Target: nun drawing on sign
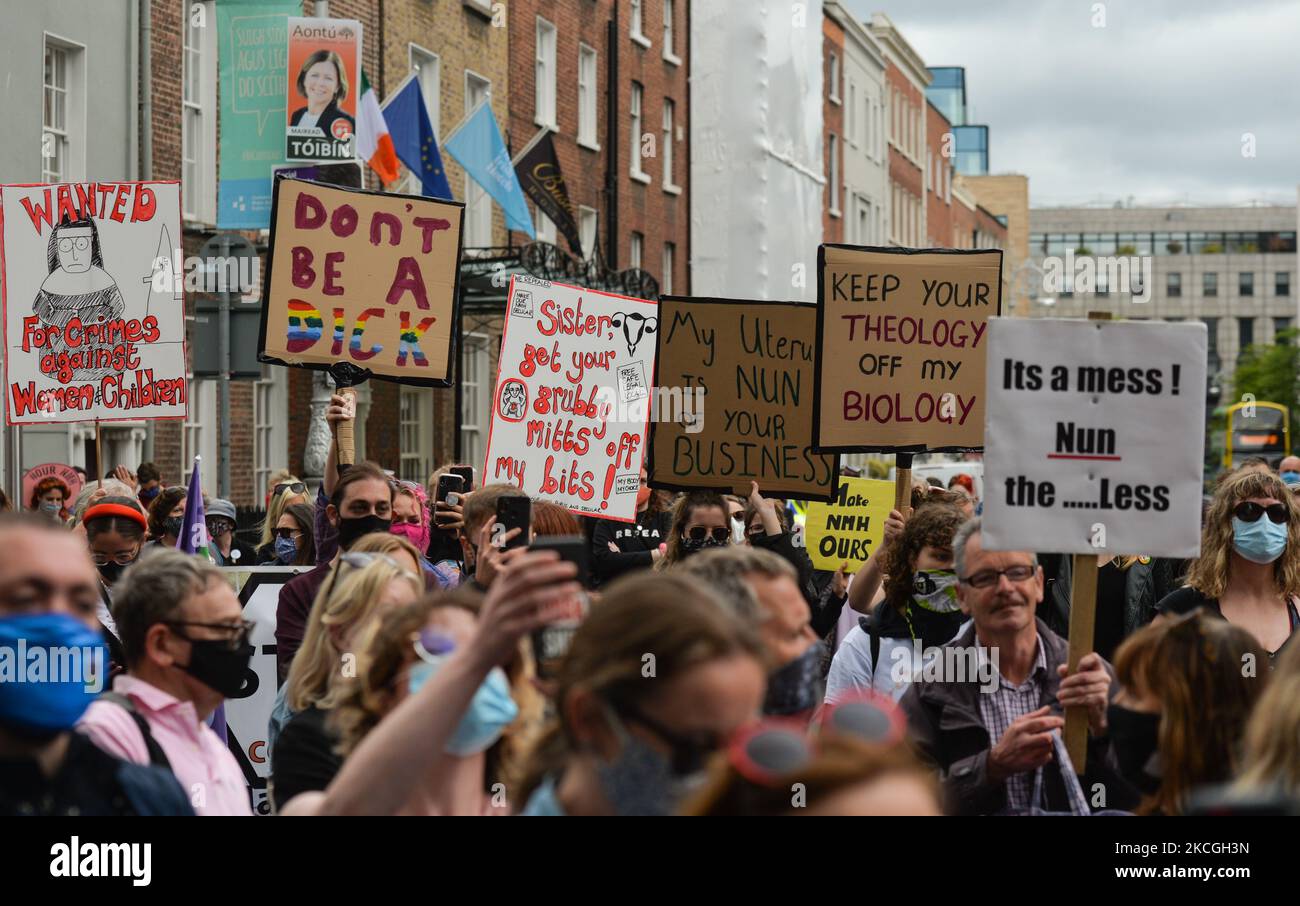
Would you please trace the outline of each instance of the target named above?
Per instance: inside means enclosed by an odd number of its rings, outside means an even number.
[[[72,380],[96,380],[117,372],[112,366],[113,343],[81,340],[70,349],[65,334],[68,325],[75,317],[85,326],[99,325],[122,318],[125,306],[122,294],[114,280],[104,268],[98,231],[92,219],[65,220],[50,233],[47,253],[48,275],[37,294],[32,310],[45,326],[58,329],[58,336],[49,344],[48,351],[57,361],[67,355]],[[61,377],[69,373],[60,367]]]

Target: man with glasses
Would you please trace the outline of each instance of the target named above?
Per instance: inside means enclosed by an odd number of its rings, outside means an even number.
[[[1120,778],[1107,735],[1106,708],[1118,688],[1110,665],[1094,652],[1083,657],[1075,674],[1067,676],[1068,644],[1034,615],[1043,593],[1043,573],[1033,552],[983,550],[980,518],[964,522],[953,539],[958,604],[974,623],[949,645],[938,663],[973,666],[977,669],[946,670],[938,681],[915,679],[900,701],[919,749],[942,773],[951,814],[1025,813],[1035,808],[1079,814],[1089,814],[1089,804],[1120,810],[1136,804],[1134,793]],[[1086,775],[1076,778],[1059,731],[1064,726],[1063,707],[1084,706],[1088,712],[1089,732]],[[1099,789],[1105,793],[1105,802],[1095,799]]]
[[[243,774],[227,746],[206,723],[224,699],[237,696],[243,687],[253,649],[248,640],[253,626],[243,620],[240,602],[218,569],[202,560],[173,550],[160,549],[129,569],[115,587],[113,612],[126,659],[127,673],[116,678],[113,689],[91,705],[77,727],[105,751],[135,763],[169,767],[183,787],[198,815],[252,815]]]

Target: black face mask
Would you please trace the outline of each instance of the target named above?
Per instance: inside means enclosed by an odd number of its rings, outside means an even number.
[[[164,534],[179,538],[183,528],[183,517],[168,517],[163,523]]]
[[[825,690],[821,669],[825,653],[825,644],[819,640],[808,647],[804,653],[769,675],[763,710],[764,715],[794,715],[811,711],[822,702]]]
[[[191,656],[189,665],[177,665],[183,670],[205,685],[227,698],[236,698],[242,689],[250,661],[255,649],[253,645],[248,644],[232,649],[227,640],[212,639],[208,640],[190,640]]]
[[[390,534],[391,521],[374,514],[369,514],[363,517],[343,517],[339,518],[338,533],[339,547],[345,551],[349,550],[358,539],[367,534],[374,533]]]
[[[724,541],[718,541],[711,537],[707,537],[702,539],[693,539],[684,537],[679,540],[683,558],[701,551],[717,547],[725,547],[728,543]]]
[[[1159,790],[1162,780],[1159,764],[1158,747],[1158,736],[1160,715],[1140,712],[1112,704],[1108,709],[1108,727],[1122,776],[1143,794],[1152,795]]]
[[[112,561],[102,564],[96,564],[96,568],[100,574],[105,584],[110,587],[116,583],[127,566]]]

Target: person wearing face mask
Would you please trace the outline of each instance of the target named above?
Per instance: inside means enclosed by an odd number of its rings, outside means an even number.
[[[58,478],[52,476],[43,479],[33,488],[31,499],[31,509],[60,525],[67,525],[71,518],[68,509],[70,491],[66,484]]]
[[[193,815],[188,796],[168,770],[129,763],[106,751],[73,729],[107,681],[108,663],[95,615],[98,596],[95,572],[82,540],[45,519],[28,514],[4,514],[0,516],[0,657],[12,664],[23,650],[29,662],[37,651],[45,651],[47,664],[71,664],[78,675],[46,675],[41,682],[0,682],[0,816],[61,815]],[[67,652],[79,653],[71,662]]]
[[[306,573],[296,576],[281,588],[277,610],[277,659],[281,677],[287,677],[290,665],[301,642],[312,604],[340,552],[349,551],[360,538],[371,533],[390,534],[393,489],[386,475],[376,464],[366,461],[351,466],[334,484],[325,512],[335,540],[331,557]],[[320,556],[320,540],[318,535],[318,561]]]
[[[465,810],[481,813],[483,786],[493,774],[475,770],[478,755],[514,728],[513,708],[528,711],[516,698],[529,677],[517,674],[506,697],[497,671],[518,657],[521,640],[544,623],[546,609],[578,593],[575,564],[561,561],[555,551],[506,550],[498,564],[499,574],[484,597],[473,632],[466,638],[450,619],[429,624],[429,608],[440,603],[456,606],[478,598],[460,590],[390,612],[373,627],[374,636],[358,641],[366,653],[359,659],[351,690],[336,710],[336,726],[349,752],[340,771],[323,792],[302,793],[284,806],[283,815],[429,814],[432,809],[462,802],[471,779],[479,785]],[[507,786],[507,807],[521,800],[514,784]]]
[[[1140,814],[1184,814],[1194,789],[1230,781],[1237,771],[1248,719],[1269,683],[1271,671],[1262,668],[1265,651],[1248,631],[1221,620],[1202,609],[1180,617],[1169,618],[1138,631],[1119,647],[1115,668],[1122,687],[1108,709],[1109,733],[1122,776],[1144,796],[1136,811]],[[1245,663],[1261,664],[1260,670],[1243,670]]]
[[[741,545],[706,551],[690,559],[679,568],[679,574],[697,579],[706,584],[742,623],[757,630],[763,644],[769,669],[763,711],[765,715],[810,718],[823,699],[825,687],[822,668],[826,647],[810,626],[810,610],[798,587],[798,576],[791,564],[772,552]]]
[[[612,583],[574,635],[569,651],[560,665],[554,702],[556,716],[535,747],[520,793],[527,803],[520,814],[535,816],[596,815],[672,815],[705,778],[708,760],[737,730],[757,717],[764,699],[767,654],[755,628],[737,620],[712,590],[692,577],[672,572],[664,575],[634,574]],[[654,682],[646,682],[647,652],[653,653]]]
[[[304,503],[290,505],[284,509],[273,530],[269,550],[259,554],[260,565],[295,566],[313,567],[316,563],[314,539],[313,514],[312,509]]]
[[[133,498],[113,496],[103,498],[85,511],[83,524],[92,559],[100,579],[100,602],[97,609],[97,619],[104,628],[114,664],[121,666],[124,662],[116,626],[111,613],[113,590],[122,573],[138,559],[143,548],[147,521]]]
[[[824,626],[821,618],[822,594],[815,580],[815,571],[805,548],[794,544],[795,539],[790,530],[790,515],[783,503],[762,496],[757,482],[751,482],[751,492],[743,513],[746,536],[745,544],[773,552],[789,562],[797,572],[799,589],[818,618],[818,635],[824,635],[834,623],[835,617],[829,618]]]
[[[732,528],[727,512],[726,502],[722,496],[712,491],[691,491],[679,497],[671,512],[671,524],[663,556],[654,562],[655,570],[666,570],[702,550],[729,545],[732,539]]]
[[[425,556],[423,552],[429,548],[431,530],[425,489],[417,483],[406,481],[397,481],[394,488],[392,519],[390,532],[406,539],[420,552],[420,565],[423,572],[431,576],[434,574],[434,566]]]
[[[137,470],[136,477],[138,484],[137,496],[143,506],[147,508],[163,489],[160,470],[153,462],[142,462]]]
[[[1300,457],[1292,455],[1288,455],[1281,460],[1278,467],[1278,473],[1281,480],[1290,487],[1300,483]]]
[[[647,486],[647,471],[642,466],[640,473],[635,524],[618,523],[607,520],[598,520],[593,531],[591,547],[594,578],[597,585],[611,581],[619,576],[636,569],[652,568],[662,555],[660,548],[666,542],[671,530],[671,516],[663,507],[660,493]]]
[[[921,667],[916,658],[917,644],[929,657],[958,634],[966,619],[957,603],[957,577],[953,567],[952,538],[965,520],[962,510],[948,504],[928,504],[915,512],[883,554],[882,569],[887,576],[884,599],[869,616],[861,616],[846,634],[834,656],[827,679],[826,701],[832,703],[858,690],[871,690],[900,700],[911,680],[913,672]]]
[[[157,495],[148,509],[149,547],[175,548],[180,534],[183,529],[183,520],[186,496],[186,488],[177,486],[165,489]]]
[[[1247,630],[1264,646],[1272,659],[1300,628],[1300,506],[1278,476],[1257,470],[1239,470],[1218,485],[1203,527],[1200,556],[1191,563],[1185,586],[1163,598],[1155,607],[1161,615],[1178,615],[1203,607],[1213,614]]]
[[[206,723],[224,699],[237,697],[243,687],[254,647],[249,642],[252,625],[243,620],[241,603],[220,570],[201,559],[171,550],[160,550],[143,559],[124,574],[114,590],[114,616],[126,656],[127,673],[116,678],[112,693],[100,696],[78,723],[78,729],[104,750],[133,763],[167,766],[190,794],[198,815],[252,815],[242,771],[224,742]]]
[[[257,559],[256,551],[249,545],[239,541],[235,536],[236,518],[236,509],[232,502],[218,498],[211,498],[205,505],[204,512],[208,530],[212,545],[210,550],[219,567],[250,567],[256,565]]]

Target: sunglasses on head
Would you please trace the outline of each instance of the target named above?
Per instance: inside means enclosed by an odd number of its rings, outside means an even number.
[[[730,530],[724,527],[709,528],[702,526],[694,526],[687,530],[686,535],[690,540],[697,541],[703,541],[710,537],[715,541],[720,543],[724,543],[730,539]]]
[[[767,785],[807,766],[817,755],[819,738],[809,735],[801,722],[784,719],[769,719],[752,725],[739,733],[728,747],[728,760],[740,774],[753,783]],[[905,724],[902,713],[894,703],[872,693],[864,692],[829,707],[822,718],[818,733],[829,731],[878,745],[893,746],[904,740]]]
[[[1276,524],[1282,524],[1287,522],[1289,518],[1289,513],[1286,506],[1281,503],[1270,504],[1266,507],[1251,501],[1243,501],[1236,506],[1233,511],[1234,516],[1244,522],[1252,523],[1257,521],[1262,515],[1267,514],[1270,521]]]

